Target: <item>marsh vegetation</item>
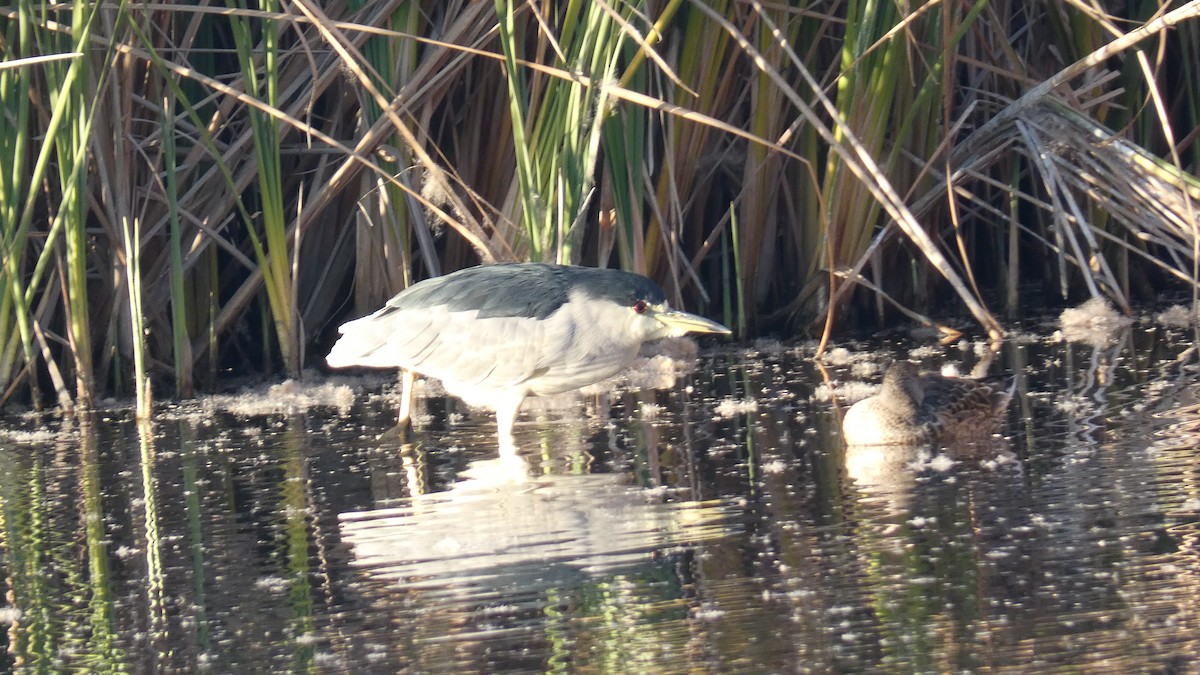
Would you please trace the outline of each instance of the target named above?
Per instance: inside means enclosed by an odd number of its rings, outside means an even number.
[[[231,371],[298,376],[325,353],[336,323],[371,310],[413,280],[481,262],[529,259],[624,267],[656,278],[679,305],[721,319],[745,337],[761,334],[823,336],[897,320],[1001,334],[1008,319],[1044,304],[1105,296],[1126,313],[1142,298],[1195,288],[1198,46],[1197,2],[1121,6],[1120,17],[1077,2],[785,4],[750,2],[275,2],[210,7],[179,3],[42,3],[20,0],[0,10],[0,223],[5,261],[0,276],[0,389],[5,399],[88,408],[101,394],[135,395],[147,414],[152,393],[186,397]],[[974,317],[952,326],[948,314]]]

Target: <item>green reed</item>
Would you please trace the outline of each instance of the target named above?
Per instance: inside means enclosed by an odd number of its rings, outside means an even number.
[[[292,253],[287,235],[284,192],[283,165],[280,151],[283,129],[272,116],[258,109],[247,110],[250,119],[257,172],[258,201],[262,231],[251,221],[246,228],[259,268],[262,272],[267,301],[285,371],[289,377],[298,377],[302,366],[303,348],[296,319],[296,303]],[[279,108],[280,67],[279,38],[280,27],[270,18],[256,20],[257,30],[252,29],[250,18],[233,15],[230,23],[246,92],[261,99],[272,108]],[[262,0],[256,9],[268,14],[279,13],[279,3],[274,0]]]
[[[162,122],[164,131],[163,138],[164,185],[169,223],[170,293],[172,352],[175,395],[188,398],[193,392],[193,365],[189,324],[189,307],[183,248],[183,225],[180,219],[178,197],[179,191],[175,116],[172,110],[173,97],[169,95],[164,97]]]
[[[497,0],[496,4],[508,86],[521,219],[525,226],[529,259],[575,263],[587,208],[591,204],[602,128],[609,115],[607,83],[616,77],[624,33],[618,20],[629,23],[640,8],[640,3],[614,3],[611,11],[599,3],[567,2],[548,16],[529,17],[538,7],[529,3],[520,14],[512,0]],[[527,57],[522,47],[530,31],[536,31],[537,55],[566,71],[568,77],[548,77],[525,69],[517,60]],[[540,28],[547,23],[559,29],[551,35]]]
[[[0,270],[2,289],[0,293],[0,390],[7,392],[17,376],[21,363],[32,363],[34,359],[34,343],[23,277],[32,210],[29,205],[35,190],[26,169],[31,148],[30,111],[32,76],[29,69],[37,66],[28,61],[37,51],[32,36],[31,3],[22,3],[17,6],[17,18],[9,23],[4,42],[4,67],[0,72],[0,159],[3,165],[0,175]],[[36,377],[28,369],[30,386],[36,388]],[[46,162],[39,162],[40,169],[45,172]],[[51,147],[47,141],[41,148]]]

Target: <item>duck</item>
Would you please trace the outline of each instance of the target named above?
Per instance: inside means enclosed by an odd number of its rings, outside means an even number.
[[[947,444],[983,441],[997,433],[1014,390],[1012,380],[1006,383],[920,372],[917,365],[911,361],[899,360],[892,363],[885,373],[880,391],[875,395],[857,402],[847,412],[843,420],[843,437],[847,445],[919,445],[932,443]]]

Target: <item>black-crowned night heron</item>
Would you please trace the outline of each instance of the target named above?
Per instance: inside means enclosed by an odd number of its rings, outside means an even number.
[[[847,412],[843,420],[843,438],[848,445],[912,445],[933,442],[945,443],[978,441],[986,439],[996,432],[1013,393],[1011,383],[1004,385],[988,381],[919,372],[916,364],[908,361],[895,361],[886,371],[880,391],[875,395],[855,403]]]
[[[515,451],[511,428],[525,397],[557,394],[596,383],[619,372],[633,361],[643,343],[693,332],[729,334],[728,328],[702,317],[668,308],[663,290],[644,276],[617,270],[533,263],[483,265],[419,282],[395,296],[380,311],[340,326],[341,336],[326,359],[331,367],[359,366],[403,369],[441,380],[447,391],[474,406],[496,410],[501,451]]]

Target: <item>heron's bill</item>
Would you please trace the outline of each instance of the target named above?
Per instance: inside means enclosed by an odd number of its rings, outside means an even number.
[[[731,334],[731,330],[723,325],[700,316],[677,310],[668,309],[655,314],[655,318],[670,329],[673,335],[680,336],[689,332],[702,333]]]

